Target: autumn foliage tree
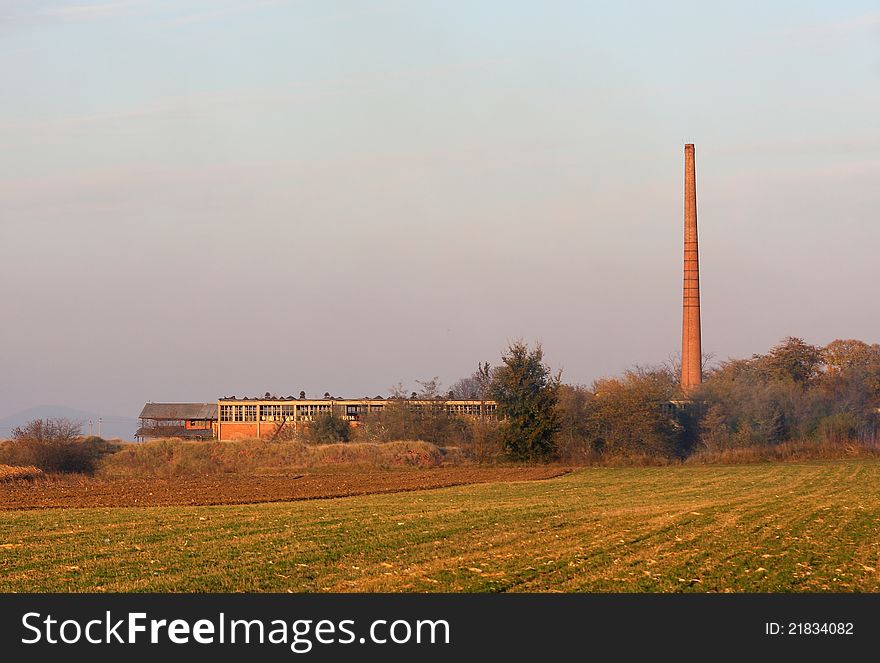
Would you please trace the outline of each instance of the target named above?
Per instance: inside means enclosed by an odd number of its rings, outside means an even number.
[[[802,385],[810,383],[821,374],[824,362],[823,349],[809,344],[798,338],[788,337],[772,348],[767,355],[754,357],[763,362],[766,369],[775,377],[789,380]]]
[[[792,440],[812,440],[836,443],[843,441],[875,441],[880,431],[878,412],[880,405],[880,346],[850,339],[833,341],[824,347],[814,346],[796,337],[788,337],[772,348],[767,354],[723,363],[707,374],[705,381],[694,397],[697,408],[701,412],[700,437],[702,446],[707,449],[720,449],[777,444]]]
[[[558,391],[557,412],[558,412],[559,430],[557,434],[557,446],[560,456],[566,460],[581,461],[594,456],[595,452],[590,439],[590,414],[594,395],[588,386],[561,384]]]
[[[651,457],[669,459],[683,454],[683,425],[663,407],[675,397],[677,387],[673,374],[661,369],[635,369],[626,372],[622,377],[602,379],[595,382],[587,420],[589,440],[595,452],[608,456],[636,458]]]

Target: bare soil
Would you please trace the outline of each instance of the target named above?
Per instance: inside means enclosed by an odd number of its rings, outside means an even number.
[[[426,469],[314,472],[298,474],[260,475],[233,474],[216,476],[166,478],[98,478],[79,475],[53,475],[32,481],[0,482],[0,509],[88,508],[93,507],[144,507],[163,506],[237,504],[318,499],[421,490],[478,483],[540,480],[562,475],[571,470],[557,466],[527,466],[523,467],[445,467]]]

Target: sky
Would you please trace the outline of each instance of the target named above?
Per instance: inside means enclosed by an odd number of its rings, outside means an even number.
[[[448,386],[486,360],[496,364],[510,341],[542,342],[547,362],[574,385],[668,359],[680,351],[684,143],[696,143],[704,350],[719,360],[761,353],[789,334],[822,345],[838,337],[880,342],[880,259],[880,2],[623,2],[475,0],[0,0],[0,416],[48,402],[110,415],[136,416],[145,401],[199,401],[266,393],[369,397],[436,376]]]

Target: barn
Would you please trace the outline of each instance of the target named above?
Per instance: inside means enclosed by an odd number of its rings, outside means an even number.
[[[140,441],[151,438],[161,438],[174,437],[188,439],[212,439],[215,435],[218,408],[217,403],[150,403],[145,404],[139,416],[140,424],[135,436]]]

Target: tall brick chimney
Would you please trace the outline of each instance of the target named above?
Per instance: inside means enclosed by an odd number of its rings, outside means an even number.
[[[702,382],[702,365],[699,278],[698,244],[696,198],[695,153],[693,144],[685,144],[684,248],[683,321],[681,367],[681,385],[685,394]]]

